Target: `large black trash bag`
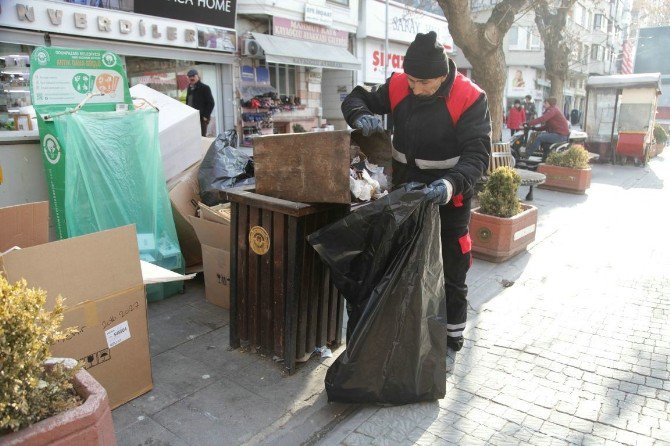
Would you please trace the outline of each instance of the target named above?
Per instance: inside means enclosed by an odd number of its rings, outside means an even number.
[[[325,381],[329,401],[364,403],[402,404],[444,398],[446,382],[446,306],[440,238],[440,221],[437,206],[426,201],[426,190],[423,185],[412,183],[318,231],[307,238],[329,267],[336,287],[343,293],[351,310],[349,324],[355,324],[348,337],[346,349],[328,370]]]
[[[237,142],[237,134],[235,130],[229,130],[221,134],[219,134],[209,148],[199,168],[198,177],[201,201],[209,206],[227,202],[223,190],[239,186],[254,184],[254,171],[252,158],[236,148]]]

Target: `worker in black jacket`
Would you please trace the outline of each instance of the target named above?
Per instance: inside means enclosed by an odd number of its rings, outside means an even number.
[[[466,276],[471,264],[471,244],[468,228],[470,216],[470,203],[476,184],[488,167],[491,142],[491,124],[486,95],[479,87],[456,70],[455,64],[445,55],[443,47],[436,42],[436,33],[432,31],[426,34],[418,34],[407,50],[403,65],[404,73],[395,73],[373,94],[358,86],[347,96],[342,105],[343,114],[350,126],[361,129],[364,135],[383,131],[381,120],[376,115],[391,114],[394,122],[392,180],[394,186],[413,181],[427,184],[429,197],[439,206],[446,298],[447,324],[447,346],[454,351],[461,350],[467,314],[467,295]]]
[[[214,107],[214,100],[209,86],[201,82],[198,71],[194,69],[188,71],[187,76],[189,80],[189,85],[187,89],[186,104],[193,108],[197,109],[200,113],[201,133],[202,136],[206,136],[207,127],[211,118],[211,113]]]

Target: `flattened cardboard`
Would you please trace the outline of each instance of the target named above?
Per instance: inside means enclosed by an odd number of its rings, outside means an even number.
[[[25,278],[30,287],[39,287],[47,291],[48,299],[45,308],[52,309],[59,294],[65,298],[64,327],[80,326],[81,332],[53,346],[51,352],[53,356],[83,359],[89,372],[103,385],[107,391],[112,409],[152,389],[152,381],[147,322],[145,293],[140,265],[136,234],[134,226],[123,227],[10,252],[0,257],[0,270],[11,283]]]
[[[194,278],[196,274],[191,274],[183,275],[145,261],[141,260],[140,261],[144,285],[190,280]]]
[[[43,244],[48,242],[49,232],[49,204],[45,201],[0,208],[0,254],[13,247],[27,248],[33,246]]]
[[[231,219],[231,214],[230,203],[221,204],[214,206],[208,206],[203,203],[199,202],[198,205],[201,211],[201,218],[205,219],[205,220],[221,224],[225,224],[230,225]]]
[[[172,207],[174,220],[180,246],[187,267],[192,267],[202,264],[202,254],[199,240],[189,220],[189,216],[196,216],[197,202],[200,198],[197,176],[200,163],[196,163],[184,173],[169,191],[169,195]]]
[[[230,252],[202,244],[204,270],[205,290],[205,298],[209,302],[226,309],[230,309]]]

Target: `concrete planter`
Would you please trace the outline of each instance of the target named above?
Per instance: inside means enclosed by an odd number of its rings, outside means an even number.
[[[117,444],[110,407],[106,391],[87,371],[83,370],[76,373],[74,387],[84,401],[82,405],[41,421],[16,432],[0,437],[0,446],[40,446],[44,445],[57,446],[83,446],[96,445],[113,446]]]
[[[535,238],[537,219],[537,208],[531,205],[522,204],[523,211],[511,218],[502,218],[480,213],[479,207],[472,210],[469,228],[472,241],[472,252],[474,257],[493,262],[503,262],[523,251]]]
[[[546,179],[544,184],[538,186],[539,188],[548,189],[577,194],[584,194],[586,190],[590,187],[591,179],[591,168],[583,169],[576,169],[572,168],[555,166],[546,164],[539,164],[537,171],[546,175]]]

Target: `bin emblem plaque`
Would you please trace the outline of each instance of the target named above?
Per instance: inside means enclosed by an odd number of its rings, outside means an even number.
[[[263,227],[255,226],[250,229],[249,236],[249,243],[252,250],[255,253],[262,256],[268,252],[270,247],[270,238],[268,233]]]

